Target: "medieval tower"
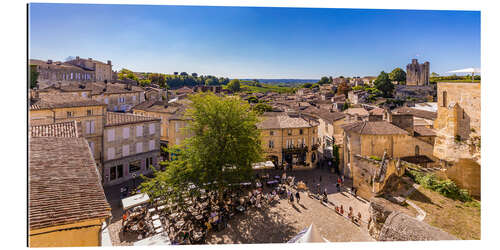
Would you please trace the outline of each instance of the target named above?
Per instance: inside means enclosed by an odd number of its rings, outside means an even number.
[[[406,84],[409,85],[416,85],[421,86],[430,84],[429,83],[429,62],[426,62],[422,64],[419,64],[417,59],[412,59],[412,63],[407,65],[407,79]]]

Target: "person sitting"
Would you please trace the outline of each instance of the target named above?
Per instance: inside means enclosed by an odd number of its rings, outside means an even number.
[[[343,205],[341,205],[340,208],[340,214],[342,214],[342,216],[344,212]]]

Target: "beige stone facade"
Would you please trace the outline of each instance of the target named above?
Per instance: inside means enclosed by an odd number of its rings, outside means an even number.
[[[88,141],[95,160],[99,163],[101,162],[102,142],[102,137],[106,110],[103,104],[90,100],[86,100],[81,98],[71,99],[75,96],[71,94],[66,95],[60,94],[56,96],[45,96],[37,101],[33,101],[30,107],[29,117],[30,125],[37,125],[58,123],[70,121],[76,121],[81,124],[83,136]]]
[[[440,82],[437,87],[438,89],[438,114],[434,124],[437,136],[435,142],[434,155],[441,160],[443,165],[447,168],[446,175],[451,179],[456,182],[459,187],[466,189],[474,196],[480,196],[480,176],[481,168],[480,164],[481,158],[480,152],[481,136],[481,126],[480,122],[481,108],[481,83],[450,83]]]
[[[160,119],[129,114],[107,112],[107,121],[103,135],[103,185],[107,186],[112,185],[116,185],[136,177],[138,177],[142,174],[148,174],[152,173],[151,167],[157,167],[160,154]]]
[[[318,150],[320,142],[318,135],[318,128],[319,122],[301,117],[280,112],[275,112],[278,114],[270,113],[265,113],[262,117],[262,122],[257,125],[261,133],[261,144],[267,159],[272,161],[277,165],[285,164],[302,165],[313,167],[317,165],[319,159]]]

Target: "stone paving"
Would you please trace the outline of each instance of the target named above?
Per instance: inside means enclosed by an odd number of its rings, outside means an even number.
[[[325,206],[319,200],[307,197],[306,192],[301,192],[301,201],[299,205],[295,200],[293,205],[284,200],[268,208],[260,209],[253,208],[243,214],[238,215],[229,221],[228,227],[220,232],[210,232],[207,236],[207,244],[258,243],[285,243],[313,222],[323,237],[329,241],[334,242],[367,241],[373,241],[366,229],[367,224],[362,222],[360,226],[355,225],[348,219],[337,214],[334,210],[332,205]],[[362,215],[362,221],[367,221],[369,203],[354,197],[346,192],[338,193],[335,187],[337,175],[323,170],[295,170],[287,175],[296,176],[296,181],[304,181],[311,190],[316,193],[319,176],[322,176],[320,186],[321,192],[327,189],[329,202],[338,205],[343,205],[347,212],[349,205],[353,207],[355,216],[360,211]],[[116,194],[116,187],[106,192],[110,196],[113,216],[109,228],[111,238],[113,245],[132,245],[137,239],[121,233],[121,219],[122,215],[119,198]],[[348,188],[351,183],[347,179],[345,184]],[[270,174],[280,174],[274,171]]]

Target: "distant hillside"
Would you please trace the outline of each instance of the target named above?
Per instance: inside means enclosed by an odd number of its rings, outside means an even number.
[[[273,85],[290,86],[296,86],[301,85],[305,83],[315,83],[319,81],[319,79],[241,79],[239,80],[250,81],[257,80],[261,83],[269,84]]]

